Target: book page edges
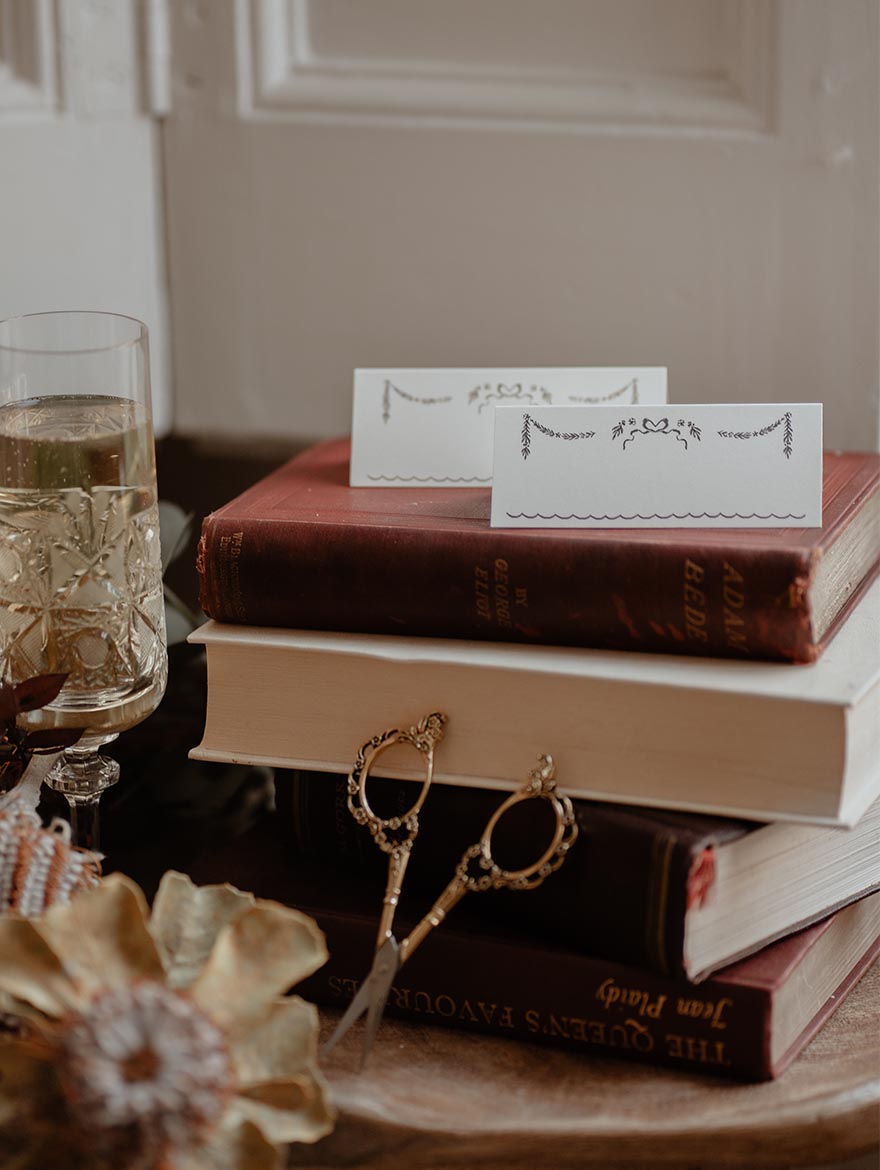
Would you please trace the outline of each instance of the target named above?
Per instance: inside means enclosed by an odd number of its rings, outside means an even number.
[[[839,828],[777,822],[757,827],[750,832],[715,845],[715,881],[705,900],[687,908],[683,944],[684,966],[691,981],[699,982],[717,970],[754,952],[756,942],[762,946],[809,926],[855,900],[880,889],[880,799],[876,799],[853,829],[842,833]]]
[[[876,774],[880,766],[878,755],[877,730],[880,726],[880,680],[876,680],[869,689],[858,706],[847,708],[844,714],[845,723],[844,742],[846,754],[844,780],[838,812],[838,818],[841,824],[849,827],[857,823],[878,796],[878,786]],[[875,632],[880,636],[880,624]]]
[[[819,1030],[827,1018],[880,954],[880,896],[872,894],[842,910],[829,923],[828,929],[818,936],[806,954],[773,995],[769,1053],[771,1075],[778,1076]],[[796,1022],[804,1018],[804,998],[819,1004],[809,1015],[806,1026],[798,1030]]]

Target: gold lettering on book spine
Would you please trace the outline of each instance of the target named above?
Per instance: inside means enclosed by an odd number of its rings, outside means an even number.
[[[745,619],[743,615],[747,601],[744,575],[726,560],[723,566],[723,623],[726,642],[729,647],[745,654],[749,653]]]
[[[607,1019],[573,1015],[531,1007],[527,1008],[401,986],[391,986],[388,1006],[408,1016],[419,1016],[496,1031],[511,1031],[521,1035],[565,1042],[570,1045],[626,1052],[644,1056],[660,1051],[669,1061],[716,1067],[731,1067],[724,1040],[697,1034],[666,1031],[661,1021],[671,1006],[667,995],[636,986],[625,987],[610,976],[596,989],[595,998],[604,1010],[617,1018]],[[710,1027],[726,1028],[733,1003],[728,997],[714,1001],[679,1001],[698,1006],[680,1013],[684,1028],[691,1019],[698,1027],[711,1020]],[[328,977],[326,984],[332,998],[341,1004],[350,1001],[357,993],[361,982],[356,979],[333,975]]]
[[[703,643],[708,643],[708,598],[701,586],[705,577],[705,566],[690,558],[686,558],[684,563],[683,596],[683,616],[686,638]]]
[[[511,629],[520,621],[526,620],[529,603],[528,588],[515,582],[509,561],[503,558],[496,558],[489,564],[475,565],[473,572],[473,586],[474,612],[478,622],[496,626],[503,630]],[[515,610],[517,621],[513,621]]]
[[[248,619],[240,582],[240,561],[244,537],[243,531],[238,531],[228,535],[219,536],[217,563],[219,583],[218,595],[224,599],[229,607],[235,620],[246,623]]]
[[[721,616],[725,643],[729,649],[746,656],[750,655],[747,620],[746,616],[748,600],[745,577],[734,565],[725,560],[722,565],[721,601]],[[706,587],[706,566],[689,557],[684,560],[682,590],[682,608],[686,638],[690,640],[708,644],[709,637],[710,595]]]
[[[726,1013],[732,1005],[732,1000],[725,996],[716,1001],[710,999],[678,997],[676,1003],[677,1015],[710,1022],[709,1026],[714,1029],[723,1030],[727,1028]]]

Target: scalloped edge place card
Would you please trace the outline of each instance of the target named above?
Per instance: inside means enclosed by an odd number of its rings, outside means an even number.
[[[552,367],[548,368],[462,368],[356,369],[354,380],[350,485],[377,487],[423,486],[440,487],[490,486],[492,479],[494,406],[507,402],[534,406],[551,404],[590,407],[596,404],[615,403],[626,408],[667,402],[667,369],[660,367]]]
[[[498,406],[495,418],[491,527],[566,528],[804,528],[822,526],[822,404],[749,404],[748,403],[624,407]]]

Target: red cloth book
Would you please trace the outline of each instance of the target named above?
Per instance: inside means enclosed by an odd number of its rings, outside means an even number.
[[[490,491],[483,488],[353,488],[348,485],[349,442],[342,438],[321,443],[299,455],[204,520],[198,560],[201,604],[218,621],[257,625],[533,643],[804,662],[813,661],[880,568],[880,455],[832,452],[824,457],[823,528],[759,530],[502,530],[489,527]]]

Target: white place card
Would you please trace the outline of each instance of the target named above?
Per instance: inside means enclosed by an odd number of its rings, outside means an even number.
[[[499,404],[588,406],[611,403],[627,408],[666,402],[667,373],[665,368],[600,368],[547,368],[361,369],[355,370],[350,475],[351,486],[489,486],[492,476],[494,407]]]
[[[692,527],[731,528],[821,526],[822,512],[822,405],[784,404],[667,405],[662,407],[593,406],[590,410],[557,406],[501,406],[496,410],[491,525],[495,527],[609,528]]]

